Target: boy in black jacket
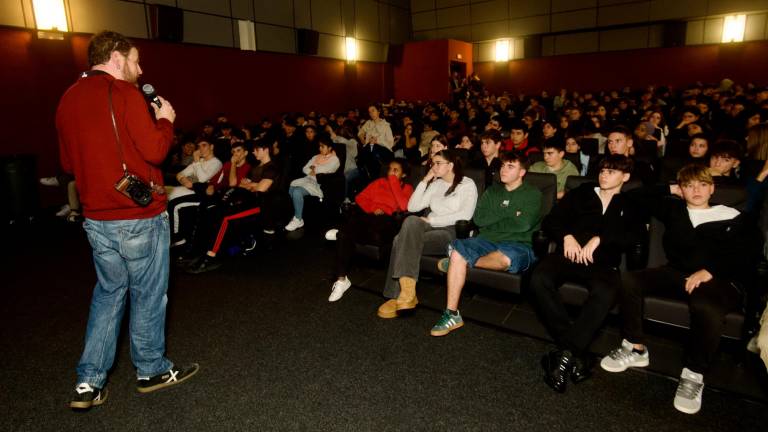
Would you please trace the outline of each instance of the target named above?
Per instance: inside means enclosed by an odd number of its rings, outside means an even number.
[[[707,167],[693,164],[682,168],[677,176],[678,185],[663,187],[669,190],[650,194],[641,192],[637,194],[650,210],[665,226],[663,246],[669,263],[661,267],[626,273],[623,278],[620,301],[623,324],[622,331],[624,338],[620,347],[610,352],[601,362],[602,368],[610,372],[621,372],[630,367],[646,367],[649,363],[649,355],[644,343],[642,324],[643,297],[652,293],[661,293],[688,301],[691,318],[690,338],[683,369],[674,401],[674,407],[684,413],[693,414],[700,410],[704,384],[703,377],[718,346],[724,323],[724,315],[738,307],[742,294],[739,282],[744,275],[749,273],[750,241],[746,222],[738,210],[722,205],[710,206],[709,200],[714,190],[714,183]],[[670,199],[669,193],[682,196],[684,200]]]
[[[598,183],[587,183],[567,193],[544,221],[543,227],[551,239],[558,243],[558,251],[542,260],[533,273],[530,286],[542,320],[556,341],[559,348],[542,359],[546,383],[556,391],[564,392],[569,378],[577,382],[585,379],[590,375],[587,348],[615,302],[620,282],[619,267],[622,254],[630,244],[642,238],[644,228],[643,213],[621,193],[622,186],[629,180],[634,162],[626,156],[613,154],[601,159]],[[582,283],[589,289],[590,295],[577,318],[572,321],[559,295],[559,287],[566,281]]]

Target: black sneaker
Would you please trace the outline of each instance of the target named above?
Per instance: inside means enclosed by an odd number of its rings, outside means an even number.
[[[98,406],[102,404],[107,400],[108,392],[106,388],[102,389],[96,388],[86,383],[81,383],[76,386],[74,395],[70,403],[70,408],[80,410],[87,410],[94,406]]]
[[[194,363],[181,367],[177,367],[175,366],[166,372],[152,377],[148,379],[138,379],[137,390],[142,393],[147,393],[171,386],[179,384],[190,378],[198,372],[200,366],[196,363]]]
[[[215,270],[221,267],[222,265],[221,261],[215,257],[205,255],[195,262],[192,263],[184,270],[188,273],[193,274],[197,274]]]

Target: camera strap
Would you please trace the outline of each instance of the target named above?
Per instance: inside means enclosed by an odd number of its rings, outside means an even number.
[[[112,90],[114,84],[114,80],[111,80],[108,89],[108,96],[109,106],[112,124],[117,146],[124,175],[129,175],[126,162],[124,158],[123,149],[120,139],[117,127],[115,115],[113,107]],[[150,167],[149,178],[150,186],[154,189],[155,186],[152,177],[151,169]]]
[[[121,143],[120,141],[119,134],[117,129],[116,120],[113,107],[112,96],[112,89],[115,81],[110,81],[108,92],[108,96],[110,112],[113,129],[117,144],[123,171],[124,175],[128,175],[127,166],[125,162]]]

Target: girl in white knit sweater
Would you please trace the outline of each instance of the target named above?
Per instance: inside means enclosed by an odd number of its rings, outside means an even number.
[[[478,196],[477,188],[473,180],[463,175],[460,158],[451,151],[441,150],[432,157],[432,167],[416,188],[408,203],[408,212],[428,211],[424,216],[410,216],[404,221],[400,231],[393,241],[387,280],[384,290],[384,296],[390,299],[378,308],[378,316],[382,318],[396,318],[398,311],[413,309],[418,303],[415,291],[416,282],[418,278],[421,253],[434,254],[444,253],[449,243],[456,238],[455,223],[460,220],[470,220],[473,215]]]

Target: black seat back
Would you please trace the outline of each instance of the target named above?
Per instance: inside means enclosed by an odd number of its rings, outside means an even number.
[[[597,183],[597,179],[589,177],[581,176],[568,176],[566,179],[565,191],[567,192],[576,188],[586,183]],[[621,189],[625,192],[642,186],[642,183],[639,179],[631,178]]]
[[[557,179],[555,175],[550,173],[537,173],[527,172],[523,181],[538,188],[542,192],[541,213],[542,218],[550,212],[556,201],[557,197]]]
[[[588,155],[591,157],[598,155],[599,147],[599,142],[597,138],[587,138],[585,137],[580,140],[580,144],[581,150],[584,154]]]

